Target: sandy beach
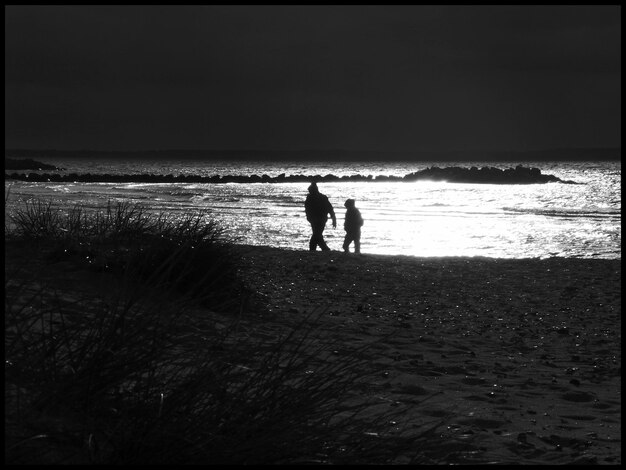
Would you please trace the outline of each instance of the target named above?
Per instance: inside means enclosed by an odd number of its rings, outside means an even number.
[[[408,439],[430,422],[441,443],[433,451],[415,448],[393,458],[393,464],[409,464],[417,451],[434,460],[447,463],[542,464],[621,464],[621,260],[546,259],[426,258],[296,250],[234,245],[232,249],[238,259],[239,275],[251,289],[252,301],[241,317],[248,335],[258,337],[278,336],[290,328],[312,328],[317,345],[328,352],[318,361],[341,361],[358,350],[369,371],[347,394],[347,400],[358,406],[367,403],[366,421],[397,410],[396,417],[374,431]],[[48,263],[38,275],[59,286],[81,289],[104,284],[102,274],[68,262]],[[23,251],[6,249],[5,274],[17,269],[29,269]],[[206,319],[208,311],[197,312]]]
[[[621,458],[621,260],[544,259],[427,258],[281,250],[263,247],[239,246],[243,275],[269,307],[270,318],[282,325],[299,322],[310,313],[325,339],[339,346],[334,352],[339,358],[347,350],[372,341],[364,353],[372,368],[371,382],[354,393],[354,401],[372,399],[380,406],[403,405],[407,411],[389,425],[389,432],[405,436],[421,423],[441,419],[441,439],[449,438],[448,461],[457,463],[584,464],[620,464]],[[406,463],[406,456],[398,456],[395,463]]]
[[[5,434],[4,465],[208,466],[237,465],[621,465],[622,5],[309,4],[279,5],[233,4],[5,5]]]

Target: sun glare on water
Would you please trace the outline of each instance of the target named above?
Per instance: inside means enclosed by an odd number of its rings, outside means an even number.
[[[616,258],[621,256],[621,209],[619,184],[607,184],[607,173],[593,173],[586,171],[565,175],[572,179],[590,178],[587,184],[577,185],[554,184],[522,185],[467,184],[423,181],[409,182],[365,181],[319,182],[320,191],[328,196],[335,209],[338,226],[333,229],[329,221],[324,235],[331,249],[342,250],[346,198],[355,199],[364,220],[361,240],[363,253],[434,257],[455,256],[478,256],[512,258],[563,256]],[[45,183],[13,182],[7,207],[39,198],[51,201],[60,208],[80,203],[89,208],[104,207],[108,200],[138,202],[154,212],[164,212],[173,218],[188,211],[201,211],[221,224],[228,236],[238,243],[307,250],[311,231],[303,210],[308,183],[201,184],[195,183],[140,184],[136,183]],[[347,167],[333,172],[345,175],[356,173],[367,174],[368,169]],[[619,168],[608,175],[619,182]],[[408,172],[409,168],[397,168],[396,173]]]

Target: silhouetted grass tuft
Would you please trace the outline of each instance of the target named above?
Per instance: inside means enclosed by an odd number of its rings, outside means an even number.
[[[126,204],[109,205],[103,212],[89,212],[77,206],[64,214],[43,202],[34,202],[13,214],[14,230],[4,236],[15,250],[5,268],[5,464],[193,464],[386,463],[407,449],[414,453],[434,435],[427,428],[420,440],[385,436],[383,431],[392,414],[391,410],[374,419],[362,415],[368,403],[351,401],[354,384],[371,372],[358,350],[332,360],[333,345],[327,345],[305,319],[300,327],[262,335],[254,326],[265,327],[245,310],[247,291],[237,279],[237,263],[219,226],[202,215],[188,215],[176,220],[146,213],[139,207]],[[22,253],[24,268],[15,259]]]
[[[183,214],[180,218],[169,218],[164,214],[151,214],[140,206],[126,202],[108,203],[103,210],[89,210],[77,205],[65,212],[54,207],[51,202],[37,200],[27,202],[24,208],[11,214],[12,228],[8,233],[8,238],[47,244],[49,261],[78,260],[92,269],[131,276],[157,290],[168,284],[180,293],[193,295],[207,304],[218,300],[225,302],[237,297],[236,264],[222,229],[203,212]]]

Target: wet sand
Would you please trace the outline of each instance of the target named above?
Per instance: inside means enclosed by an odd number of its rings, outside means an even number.
[[[621,260],[539,259],[518,260],[475,258],[425,258],[285,250],[265,247],[237,246],[242,262],[241,273],[267,306],[269,315],[264,326],[297,324],[308,316],[323,340],[335,345],[333,360],[364,344],[372,343],[363,354],[371,366],[370,381],[354,391],[353,401],[370,400],[373,417],[382,408],[397,405],[407,409],[400,418],[390,423],[387,432],[406,436],[426,422],[442,422],[437,431],[450,444],[438,450],[448,463],[593,464],[620,464],[621,456]],[[395,463],[409,463],[409,456],[398,455]]]

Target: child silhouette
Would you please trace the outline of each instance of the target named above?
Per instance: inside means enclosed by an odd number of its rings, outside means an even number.
[[[344,226],[346,233],[343,245],[344,252],[349,252],[349,245],[354,242],[355,253],[360,253],[361,226],[363,225],[363,220],[360,211],[355,206],[355,199],[347,199],[343,205],[347,208],[346,212]]]

